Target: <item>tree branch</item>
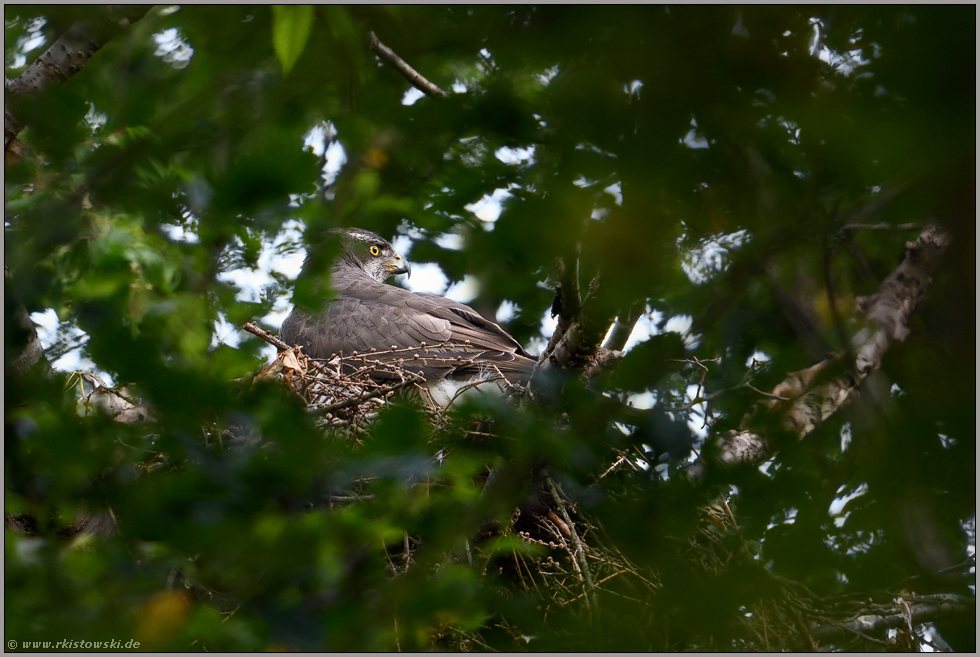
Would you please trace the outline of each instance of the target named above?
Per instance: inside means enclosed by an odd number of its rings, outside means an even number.
[[[912,223],[901,224],[895,225],[887,223],[868,224],[850,223],[841,227],[841,231],[847,232],[851,231],[862,230],[889,231],[907,231],[920,229],[920,225]]]
[[[553,316],[558,315],[559,320],[547,347],[539,357],[527,387],[532,396],[550,387],[548,371],[556,370],[584,370],[587,380],[621,359],[622,351],[602,348],[602,342],[615,316],[597,297],[600,287],[600,274],[596,274],[591,282],[586,297],[582,301],[579,289],[578,260],[576,256],[574,268],[567,268],[563,260],[558,260],[557,267],[560,280],[552,310]]]
[[[644,301],[635,303],[627,312],[625,316],[618,316],[613,324],[611,333],[602,348],[612,350],[622,350],[627,342],[634,328],[640,317],[642,317],[646,309],[646,302]]]
[[[242,329],[257,336],[276,347],[278,352],[282,352],[291,349],[290,346],[277,337],[272,335],[260,328],[252,322],[248,322],[242,326]]]
[[[5,116],[5,166],[17,163],[27,149],[25,144],[16,138],[23,127],[8,103],[16,103],[17,97],[35,94],[52,82],[64,81],[82,69],[90,57],[107,42],[115,32],[144,16],[151,7],[147,6],[110,6],[102,9],[99,17],[95,20],[76,23],[44,52],[17,78],[5,80],[4,112]],[[23,374],[39,361],[49,367],[35,329],[22,301],[18,300],[11,308],[16,316],[17,326],[27,333],[26,345],[19,354],[5,356],[5,372]],[[9,287],[10,274],[5,265],[5,308],[11,298]]]
[[[544,353],[549,354],[553,352],[559,341],[565,334],[581,310],[582,304],[579,282],[578,258],[576,256],[573,266],[568,267],[563,259],[559,258],[555,265],[559,280],[551,310],[551,317],[557,317],[557,324]]]
[[[547,370],[553,367],[560,369],[580,369],[589,368],[605,360],[600,358],[600,343],[612,319],[606,315],[596,317],[595,304],[584,302],[580,310],[576,313],[567,330],[562,334],[558,327],[552,337],[553,347],[542,354],[532,376],[532,381],[539,370]],[[599,285],[599,275],[592,282],[587,300],[593,299]]]
[[[595,592],[596,588],[581,540],[574,526],[563,499],[560,495],[556,486],[550,476],[546,478],[552,497],[557,505],[572,539],[574,551],[568,550],[572,559],[572,563],[576,570],[583,576],[587,595],[586,599],[587,605],[591,613],[596,613],[598,603]],[[564,541],[560,534],[558,538]]]
[[[36,94],[53,82],[63,82],[82,70],[94,53],[100,49],[117,33],[143,17],[152,5],[120,5],[104,7],[95,18],[77,22],[62,35],[19,76],[5,82],[5,153],[17,147],[15,137],[23,127],[8,107],[6,101],[11,96],[23,96]]]
[[[772,400],[765,403],[769,411],[785,410],[783,427],[801,439],[813,431],[850,400],[865,378],[880,367],[884,354],[895,340],[903,341],[910,331],[908,324],[912,314],[924,299],[932,271],[948,244],[949,236],[936,225],[925,227],[917,239],[906,243],[906,255],[898,267],[889,274],[874,295],[857,298],[858,308],[871,324],[855,337],[857,355],[853,369],[844,375],[814,388],[818,375],[834,361],[826,360],[799,372],[793,373],[772,390],[775,396],[790,398],[791,402]],[[730,463],[758,460],[768,453],[769,447],[765,438],[745,428],[751,413],[743,421],[742,430],[726,432],[718,441],[722,461]]]
[[[374,32],[368,32],[369,48],[385,61],[391,65],[397,70],[415,87],[428,96],[440,98],[447,97],[447,93],[419,73],[387,46],[380,42]]]
[[[843,621],[825,622],[812,621],[808,624],[813,638],[823,641],[839,639],[852,634],[864,637],[869,634],[893,628],[913,626],[940,618],[963,614],[974,615],[976,608],[975,599],[953,594],[936,594],[904,597],[897,597],[891,605],[875,605],[865,613]]]
[[[5,378],[24,376],[36,363],[42,363],[46,371],[51,370],[35,327],[23,302],[12,288],[10,270],[5,266],[4,276],[5,282],[5,295],[4,304],[6,317],[5,324]]]
[[[144,400],[134,399],[127,388],[118,389],[110,388],[96,376],[87,372],[74,372],[68,380],[79,386],[80,415],[88,415],[96,408],[100,408],[104,413],[117,422],[128,424],[137,424],[154,420],[153,413],[148,403]],[[82,380],[92,387],[92,392],[85,394]]]

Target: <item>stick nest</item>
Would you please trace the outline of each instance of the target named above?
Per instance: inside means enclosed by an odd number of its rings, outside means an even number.
[[[318,416],[318,424],[324,428],[341,431],[355,438],[364,432],[366,425],[391,398],[400,393],[416,394],[435,425],[443,426],[445,419],[441,408],[433,402],[424,384],[425,379],[421,372],[412,368],[419,352],[437,352],[427,356],[426,361],[447,362],[451,360],[437,355],[440,350],[465,346],[448,343],[405,348],[371,352],[333,355],[330,359],[312,358],[303,353],[301,347],[291,347],[252,324],[245,324],[245,329],[277,347],[279,351],[275,361],[266,366],[256,375],[255,380],[270,379],[281,380],[290,391],[302,398],[309,412]]]

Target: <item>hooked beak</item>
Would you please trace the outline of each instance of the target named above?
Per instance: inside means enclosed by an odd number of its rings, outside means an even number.
[[[406,259],[396,253],[388,266],[392,269],[391,273],[394,275],[401,274],[406,274],[409,279],[411,275],[411,265]]]

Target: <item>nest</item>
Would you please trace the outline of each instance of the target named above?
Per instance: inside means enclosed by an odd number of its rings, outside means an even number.
[[[546,611],[574,608],[586,623],[595,616],[604,598],[624,598],[635,602],[638,616],[653,621],[662,584],[657,573],[631,562],[615,545],[605,545],[601,534],[552,479],[545,476],[541,508],[516,510],[509,527],[498,527],[493,534],[510,534],[542,551],[537,557],[514,550],[512,556],[492,557],[466,540],[464,558],[485,572],[491,561],[523,591],[537,595]],[[439,350],[466,346],[448,343],[361,354],[335,355],[328,359],[312,358],[249,323],[244,328],[278,348],[277,360],[263,368],[254,379],[277,379],[302,400],[324,430],[344,434],[360,443],[359,437],[393,396],[414,393],[436,428],[448,426],[444,408],[434,403],[428,394],[422,372],[412,367],[421,358],[448,363],[452,360],[438,356]],[[725,648],[756,650],[815,648],[819,645],[812,632],[813,595],[798,585],[780,581],[782,594],[756,603],[742,620],[747,638]],[[739,530],[731,510],[724,501],[704,508],[698,530],[673,546],[685,560],[709,572],[720,573],[739,552]],[[488,647],[479,630],[466,632],[450,627],[433,639],[439,647],[466,651]],[[413,549],[419,545],[420,538],[405,536],[402,554],[385,551],[394,577],[411,568]],[[595,482],[631,461],[622,454]],[[361,495],[344,496],[345,502],[356,503]],[[520,629],[504,627],[521,639]],[[465,432],[490,438],[491,432]],[[702,649],[718,649],[713,644]]]
[[[304,401],[309,412],[318,416],[318,426],[343,432],[355,438],[364,432],[367,424],[390,399],[399,394],[416,395],[437,426],[442,426],[445,420],[442,410],[431,398],[425,385],[425,378],[415,363],[421,361],[448,364],[457,360],[438,356],[440,350],[466,347],[451,343],[392,349],[382,352],[339,354],[327,359],[312,358],[303,353],[301,347],[291,347],[252,324],[245,324],[245,329],[277,347],[279,351],[274,362],[264,367],[255,377],[256,381],[270,378],[280,380]]]
[[[434,401],[427,388],[423,368],[474,365],[475,359],[459,355],[473,350],[469,341],[428,344],[424,342],[414,346],[361,353],[335,354],[328,359],[312,358],[303,353],[301,347],[292,347],[250,323],[243,326],[245,330],[276,346],[278,353],[275,361],[261,370],[254,380],[271,378],[283,380],[291,391],[300,396],[311,413],[318,415],[320,426],[340,430],[355,438],[363,433],[365,424],[396,394],[415,395],[437,429],[446,426],[445,411],[458,397],[469,389],[485,385],[498,385],[502,391],[523,395],[526,389],[518,383],[511,381],[493,364],[487,364],[488,379],[475,381],[459,389],[445,407]],[[455,352],[453,357],[441,355]]]

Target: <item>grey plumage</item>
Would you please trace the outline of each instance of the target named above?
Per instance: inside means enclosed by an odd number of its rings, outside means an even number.
[[[296,307],[283,324],[279,337],[289,345],[300,344],[307,355],[316,358],[328,358],[335,354],[351,355],[356,351],[371,360],[390,361],[405,359],[405,368],[413,372],[421,372],[435,398],[441,403],[458,387],[475,380],[499,379],[501,374],[512,383],[526,384],[536,362],[518,342],[495,323],[484,318],[470,307],[438,295],[418,293],[383,283],[392,274],[410,273],[410,265],[380,236],[362,229],[342,230],[343,253],[331,271],[332,285],[338,295],[319,312],[313,314]],[[399,350],[409,348],[417,351],[389,353],[393,347]],[[437,346],[446,342],[453,343],[447,347]],[[378,372],[378,378],[385,378],[384,372]]]

